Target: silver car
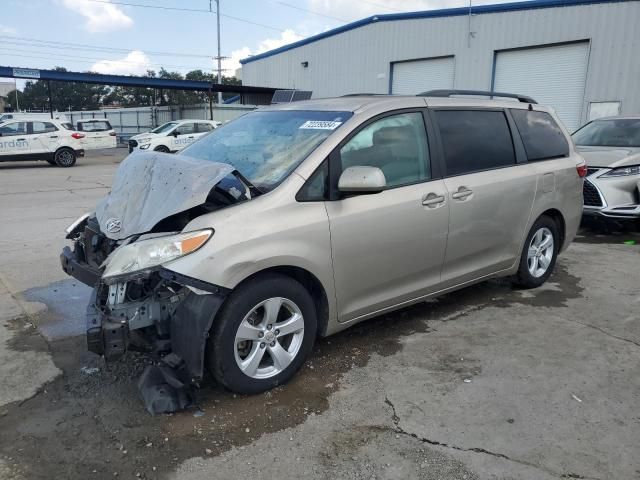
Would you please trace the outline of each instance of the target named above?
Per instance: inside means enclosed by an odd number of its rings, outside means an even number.
[[[589,216],[595,216],[620,220],[640,219],[640,116],[632,117],[612,117],[595,120],[586,124],[572,135],[577,149],[586,160],[588,173],[584,183],[584,213]]]
[[[357,96],[299,102],[262,108],[220,127],[175,156],[154,152],[133,153],[118,168],[110,194],[98,204],[96,211],[78,220],[67,231],[74,248],[66,247],[61,256],[64,271],[95,288],[87,315],[88,349],[112,359],[133,348],[157,353],[188,381],[199,382],[207,366],[217,381],[237,393],[259,393],[289,380],[310,354],[316,337],[334,334],[363,320],[495,277],[510,277],[527,289],[542,285],[553,271],[557,256],[573,239],[581,218],[584,163],[553,112],[525,97],[500,100],[449,98],[453,91],[424,96]]]

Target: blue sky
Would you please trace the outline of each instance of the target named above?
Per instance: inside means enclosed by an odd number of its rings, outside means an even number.
[[[39,68],[65,67],[70,70],[123,74],[142,74],[148,69],[158,70],[162,65],[168,70],[184,73],[197,68],[211,71],[216,48],[215,15],[208,12],[210,0],[2,0],[3,14],[0,18],[0,65]],[[434,9],[468,5],[468,0],[220,0],[222,19],[222,55],[230,58],[223,63],[227,74],[232,74],[238,66],[238,60],[373,14]],[[185,11],[129,6],[120,3],[144,4],[159,7],[188,9],[201,11]],[[500,2],[489,0],[473,0],[474,5]],[[92,50],[86,46],[102,47]]]

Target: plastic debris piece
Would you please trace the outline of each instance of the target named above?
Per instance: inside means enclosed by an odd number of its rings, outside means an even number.
[[[91,375],[96,374],[99,370],[99,368],[95,367],[90,367],[84,366],[80,368],[81,373],[82,373],[86,375]]]
[[[471,383],[471,379],[467,379],[469,378],[463,380],[465,384],[466,383]]]
[[[199,409],[193,413],[193,417],[197,417],[195,418],[201,417],[205,415],[205,412],[203,410]]]
[[[634,240],[627,240],[623,242],[624,244],[629,245],[635,245],[636,243],[636,241]]]
[[[573,399],[580,403],[582,403],[582,400],[578,397],[575,395],[573,394],[571,395]]]

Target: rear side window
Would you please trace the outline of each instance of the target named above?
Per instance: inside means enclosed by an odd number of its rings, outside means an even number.
[[[545,112],[516,109],[512,109],[511,112],[524,145],[528,160],[533,161],[569,156],[569,145],[561,129],[550,115]]]
[[[198,132],[200,133],[207,132],[211,132],[209,131],[213,130],[213,125],[212,125],[208,123],[199,123],[197,124]]]
[[[470,110],[466,111],[454,110],[436,110],[435,114],[443,145],[446,164],[446,176],[452,176],[513,165],[516,161],[511,133],[504,112],[497,111]]]
[[[94,132],[108,131],[112,129],[112,127],[108,121],[92,121],[90,122],[78,122],[77,125],[79,131]]]
[[[52,123],[48,122],[32,122],[33,134],[37,134],[44,133],[53,132],[57,131],[57,129]]]

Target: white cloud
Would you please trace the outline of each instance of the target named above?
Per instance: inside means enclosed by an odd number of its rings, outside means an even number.
[[[292,30],[290,29],[281,32],[280,38],[269,38],[260,42],[257,48],[252,50],[251,48],[246,46],[233,51],[229,59],[223,61],[223,67],[226,71],[225,75],[233,75],[236,69],[241,66],[239,61],[252,55],[260,54],[273,49],[278,48],[284,45],[295,42],[304,38]]]
[[[17,33],[17,30],[14,28],[4,25],[0,24],[0,34],[5,35],[13,35]]]
[[[147,71],[151,69],[151,63],[149,58],[141,51],[135,50],[130,52],[127,56],[119,60],[103,60],[96,63],[91,67],[90,71],[103,74],[130,75],[144,75]]]
[[[84,26],[86,30],[93,33],[106,32],[115,30],[129,28],[134,24],[133,20],[122,11],[118,6],[108,3],[91,2],[87,0],[63,0],[63,5],[67,8],[85,17],[86,21]]]

